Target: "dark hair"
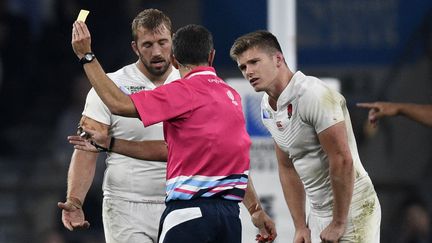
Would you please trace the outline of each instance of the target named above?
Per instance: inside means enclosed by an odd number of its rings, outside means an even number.
[[[232,46],[230,50],[230,55],[232,59],[236,61],[237,57],[246,51],[252,48],[256,47],[267,50],[269,53],[282,52],[280,45],[276,37],[271,33],[267,31],[263,30],[257,30],[259,31],[252,32],[244,35],[236,39]]]
[[[137,34],[137,28],[142,27],[152,31],[156,32],[160,31],[163,26],[164,26],[168,29],[171,34],[172,32],[172,24],[170,18],[161,11],[157,9],[146,9],[142,11],[134,18],[131,25],[132,33],[132,37],[136,42]]]
[[[173,54],[178,62],[183,65],[192,64],[198,64],[207,63],[210,52],[213,50],[213,39],[211,33],[204,27],[200,25],[190,24],[178,29],[174,35],[172,49],[173,47]]]

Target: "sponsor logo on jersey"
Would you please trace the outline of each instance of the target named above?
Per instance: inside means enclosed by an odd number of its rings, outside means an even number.
[[[282,121],[277,121],[276,123],[276,127],[277,126],[279,130],[283,130],[283,128]]]
[[[124,93],[128,95],[139,92],[145,90],[145,86],[119,86],[120,90]]]

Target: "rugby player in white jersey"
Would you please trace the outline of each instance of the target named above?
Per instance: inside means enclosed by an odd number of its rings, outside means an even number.
[[[106,243],[121,242],[135,243],[157,242],[158,228],[159,219],[165,208],[165,185],[166,163],[151,161],[145,161],[129,157],[109,151],[106,161],[106,168],[103,185],[103,220]],[[132,47],[138,58],[137,62],[128,65],[108,75],[122,91],[129,94],[144,90],[151,90],[159,86],[180,78],[180,74],[171,64],[170,59],[172,43],[172,31],[171,20],[161,11],[154,9],[146,9],[138,14],[132,23]],[[94,90],[93,88],[88,94],[80,124],[81,126],[94,129],[102,133],[129,140],[163,140],[162,122],[145,128],[139,119],[113,115]],[[75,150],[72,157],[68,175],[68,184],[67,199],[65,203],[58,203],[62,210],[62,219],[64,226],[70,230],[77,228],[88,228],[89,224],[85,219],[82,205],[93,180],[98,153],[86,151]],[[82,59],[82,65],[93,60],[94,56],[90,53]],[[167,159],[164,153],[162,158],[152,158],[156,160]]]
[[[300,72],[292,73],[287,65],[276,37],[268,31],[256,31],[240,37],[234,42],[230,53],[243,75],[250,83],[256,92],[264,91],[261,107],[262,121],[272,135],[275,142],[275,150],[279,168],[279,173],[284,195],[292,216],[295,228],[294,243],[310,242],[356,242],[374,243],[380,241],[381,208],[373,185],[360,160],[345,100],[343,96],[315,77],[307,76]],[[305,196],[310,200],[310,213],[306,219],[305,211]]]

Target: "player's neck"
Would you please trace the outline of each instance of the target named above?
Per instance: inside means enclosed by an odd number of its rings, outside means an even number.
[[[166,71],[161,75],[154,75],[147,71],[143,64],[140,62],[138,62],[137,65],[138,69],[157,87],[164,84],[169,75],[171,74],[173,67],[171,64]]]
[[[273,83],[275,83],[270,87],[272,88],[265,92],[270,96],[272,100],[277,101],[280,95],[285,89],[291,81],[292,78],[294,74],[287,68],[283,68],[279,74],[276,78]]]

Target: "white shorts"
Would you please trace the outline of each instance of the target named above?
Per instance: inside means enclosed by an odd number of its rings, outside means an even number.
[[[132,202],[115,199],[111,199],[103,198],[103,221],[105,238],[107,243],[157,243],[158,229],[160,218],[165,208],[165,203]]]
[[[346,230],[339,242],[349,243],[380,243],[380,233],[381,209],[379,201],[376,195],[372,195],[359,201],[352,203],[348,217],[348,222]],[[308,224],[311,231],[311,237],[312,243],[321,243],[320,234],[330,223],[332,219],[332,216],[323,217],[311,212],[308,218]]]

